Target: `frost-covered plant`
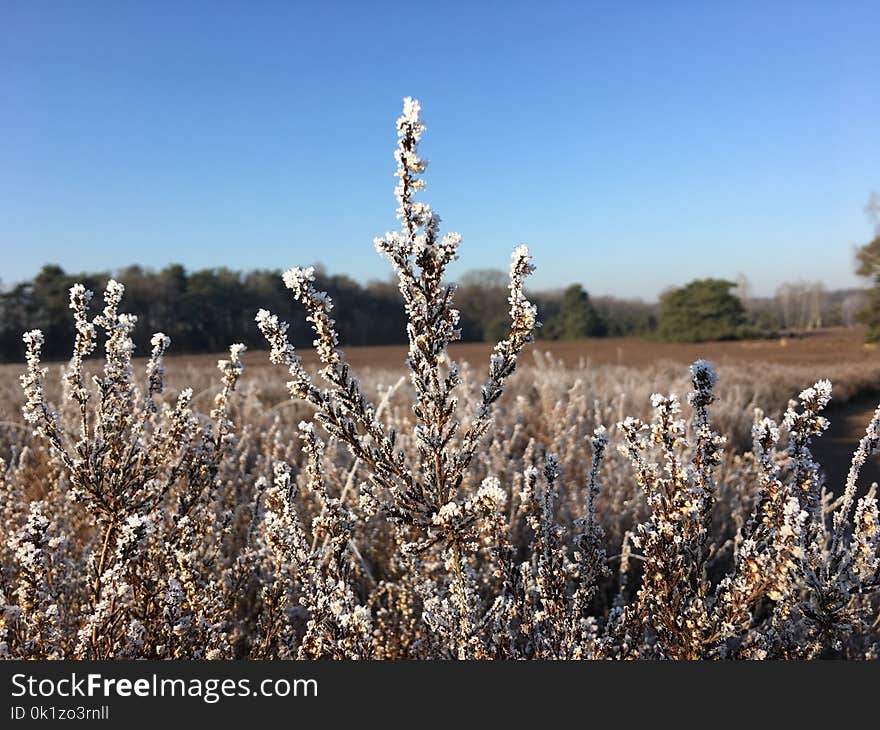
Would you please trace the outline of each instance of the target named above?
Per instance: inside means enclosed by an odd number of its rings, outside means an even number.
[[[437,548],[450,575],[449,595],[437,603],[438,622],[457,627],[453,632],[460,657],[468,656],[468,636],[472,629],[473,589],[464,552],[473,546],[473,528],[481,509],[494,509],[493,501],[462,493],[462,479],[491,423],[492,406],[502,393],[504,382],[515,369],[520,351],[532,338],[537,325],[535,307],[523,296],[524,279],[533,269],[527,247],[519,246],[511,256],[509,297],[511,324],[508,336],[495,346],[476,410],[465,423],[458,414],[458,400],[454,394],[461,384],[459,366],[449,358],[448,346],[459,338],[459,313],[453,306],[455,287],[444,282],[447,265],[457,258],[461,237],[456,233],[439,234],[440,217],[427,205],[414,198],[425,186],[422,176],[428,161],[418,156],[418,144],[425,129],[418,102],[408,97],[397,123],[398,143],[395,153],[398,183],[395,192],[402,229],[375,240],[376,249],[390,260],[396,271],[408,319],[410,380],[415,391],[415,453],[407,455],[396,448],[396,431],[382,426],[342,357],[331,312],[333,303],[327,294],[314,289],[314,269],[293,268],[284,274],[284,282],[304,309],[315,333],[314,344],[322,365],[320,372],[328,387],[322,389],[314,384],[286,337],[287,325],[265,310],[258,312],[257,322],[271,346],[271,361],[288,366],[292,379],[288,385],[292,397],[308,401],[316,410],[316,418],[332,436],[343,442],[371,471],[364,492],[398,528],[403,550],[412,556]],[[425,560],[413,557],[413,564],[430,573]]]
[[[775,452],[780,430],[766,417],[755,420],[751,461],[741,461],[731,476],[756,482],[752,495],[719,480],[725,440],[714,431],[710,414],[717,376],[707,361],[691,366],[691,423],[682,418],[677,396],[653,394],[654,422],[625,417],[615,426],[643,500],[632,516],[643,520],[636,528],[617,531],[624,541],[620,555],[608,558],[607,534],[597,518],[602,466],[610,436],[599,421],[590,440],[593,457],[580,508],[567,506],[575,533],[570,539],[557,520],[564,476],[561,460],[532,440],[522,441],[522,470],[505,489],[497,473],[472,465],[480,445],[491,441],[492,410],[537,324],[521,287],[531,268],[525,249],[514,252],[510,284],[511,332],[494,350],[486,383],[469,399],[475,408],[471,418],[459,417],[462,374],[447,352],[458,335],[452,287],[444,283],[445,268],[457,255],[459,235],[440,236],[438,215],[415,199],[427,164],[417,153],[424,127],[417,102],[407,99],[398,126],[396,199],[403,229],[376,240],[376,247],[395,267],[406,309],[413,420],[404,449],[398,441],[398,431],[379,420],[339,350],[329,296],[315,289],[313,269],[291,269],[283,280],[307,311],[326,389],[315,385],[286,336],[287,325],[264,310],[256,318],[271,346],[271,361],[289,367],[291,397],[311,403],[317,419],[333,440],[346,446],[365,476],[359,486],[360,514],[367,520],[378,511],[385,519],[395,551],[389,566],[394,577],[381,587],[405,613],[421,612],[423,624],[409,650],[418,656],[489,657],[641,657],[812,656],[837,643],[833,637],[853,630],[876,585],[877,515],[873,492],[858,502],[855,531],[850,522],[858,468],[878,445],[876,422],[861,444],[829,537],[820,472],[809,452],[809,441],[827,425],[819,414],[830,398],[830,384],[823,380],[800,394],[801,410],[792,403],[783,422],[790,443],[783,456]],[[325,612],[332,599],[315,588],[329,561],[325,550],[297,551],[295,579],[305,587],[301,602],[309,614],[307,636],[321,626],[320,655],[371,655],[364,642],[351,649],[337,625]],[[340,579],[336,589],[339,615],[351,616],[360,604],[351,583]],[[334,511],[337,533],[353,541],[353,513]],[[275,500],[270,522],[296,513],[291,504]],[[716,515],[719,496],[735,501],[736,517]],[[329,503],[324,482],[313,487],[323,504]],[[318,469],[314,446],[308,448],[310,473]],[[641,566],[635,581],[629,576],[634,561]],[[388,609],[376,613],[381,627]],[[622,504],[637,502],[631,491]],[[621,463],[612,479],[619,485]],[[609,563],[620,559],[617,575]],[[295,525],[286,534],[302,534]]]
[[[308,608],[309,616],[305,631],[296,650],[298,658],[370,658],[372,650],[372,623],[369,609],[360,603],[348,581],[351,570],[349,548],[352,531],[356,518],[339,499],[330,497],[324,480],[323,445],[310,423],[302,422],[299,426],[307,454],[308,487],[320,498],[321,511],[312,521],[313,538],[310,542],[294,505],[297,487],[291,479],[290,467],[281,461],[276,463],[273,484],[266,493],[265,538],[277,561],[279,575],[294,575],[302,591],[301,604]],[[266,604],[272,608],[269,614],[283,620],[290,584],[274,587],[276,592]],[[275,634],[289,638],[291,633],[270,624],[264,630],[263,646],[270,646]]]
[[[709,364],[700,360],[691,367],[693,389],[688,399],[694,411],[692,442],[688,443],[686,422],[678,417],[681,410],[676,396],[652,395],[656,418],[650,426],[630,417],[619,425],[626,442],[621,448],[629,456],[650,510],[650,520],[640,525],[630,541],[644,560],[641,585],[634,599],[611,624],[609,647],[616,653],[691,659],[723,655],[730,640],[740,640],[750,628],[756,603],[775,591],[776,598],[788,588],[786,567],[796,553],[801,515],[798,504],[783,485],[769,475],[761,481],[755,509],[737,537],[738,548],[728,573],[713,587],[710,574],[712,512],[716,501],[717,488],[714,475],[721,461],[722,438],[712,430],[709,410],[717,377]],[[756,450],[762,454],[772,425],[764,422],[755,427]],[[663,467],[645,457],[653,447],[662,453]]]
[[[224,655],[223,627],[211,602],[222,602],[210,592],[212,578],[196,581],[196,573],[217,568],[205,561],[209,552],[197,543],[206,521],[214,521],[218,469],[225,450],[233,439],[228,400],[240,377],[242,345],[232,345],[229,359],[218,363],[224,379],[209,422],[191,411],[192,389],[182,390],[173,405],[158,403],[166,383],[163,356],[171,340],[161,332],[153,335],[143,385],[138,385],[132,366],[134,316],[118,312],[125,288],[113,279],[106,285],[104,309],[92,319],[88,314],[92,293],[77,283],[69,290],[76,331],[73,355],[65,372],[62,411],[56,410],[46,399],[44,384],[47,371],[39,362],[43,335],[38,329],[25,334],[27,369],[21,379],[26,398],[22,413],[36,435],[48,443],[50,457],[57,470],[57,487],[49,494],[63,520],[49,520],[46,502],[31,502],[27,523],[11,538],[18,564],[17,621],[6,629],[14,636],[14,654],[94,658],[151,654],[174,656],[174,626],[168,626],[169,612],[162,606],[162,596],[184,590],[174,622],[186,621],[186,630],[200,636],[206,655]],[[88,379],[85,362],[98,345],[100,331],[104,340],[104,362],[101,371]],[[63,556],[82,565],[80,574],[59,559],[59,546],[72,540],[75,532],[81,553]],[[76,635],[58,638],[59,602],[65,602],[67,629]],[[148,646],[142,641],[145,634],[155,643]]]

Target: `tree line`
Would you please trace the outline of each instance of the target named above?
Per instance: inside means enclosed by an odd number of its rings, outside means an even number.
[[[290,322],[295,342],[312,341],[301,309],[295,305],[277,270],[234,271],[223,267],[189,272],[181,265],[172,265],[156,271],[132,265],[111,274],[126,286],[124,310],[138,316],[134,339],[138,352],[146,352],[151,334],[160,330],[171,337],[175,353],[221,352],[232,342],[241,342],[259,348],[265,343],[253,319],[259,308],[267,308]],[[100,295],[112,272],[66,273],[59,265],[46,265],[35,277],[0,291],[0,361],[20,361],[23,356],[21,333],[38,327],[45,333],[45,357],[53,359],[66,359],[74,333],[67,290],[78,281],[96,293],[93,309],[101,308]],[[332,297],[338,309],[347,315],[337,323],[342,346],[400,344],[406,342],[406,320],[396,281],[371,281],[364,285],[345,275],[331,275],[317,266],[317,286]],[[541,320],[547,323],[542,336],[553,339],[650,333],[655,327],[654,305],[608,297],[592,301],[582,287],[576,285],[563,292],[540,292],[529,294],[539,307]],[[466,273],[458,285],[455,302],[460,310],[463,341],[496,340],[504,337],[508,321],[507,278],[503,272],[489,270]]]
[[[657,303],[611,297],[592,297],[579,283],[560,290],[528,292],[539,311],[541,339],[560,339],[632,335],[678,341],[694,341],[771,335],[794,324],[794,312],[808,312],[811,324],[842,325],[853,294],[809,290],[808,306],[798,298],[798,285],[791,285],[782,296],[766,299],[751,298],[743,282],[704,278],[665,292]],[[268,308],[291,323],[294,341],[304,343],[312,341],[303,315],[284,287],[279,270],[236,271],[220,267],[189,272],[181,265],[172,265],[156,271],[133,265],[112,273],[126,288],[124,310],[139,316],[134,338],[139,353],[147,352],[150,335],[159,330],[172,337],[175,352],[220,352],[234,341],[260,348],[264,342],[253,320],[257,309]],[[68,288],[79,281],[97,293],[94,308],[101,307],[100,294],[111,272],[69,274],[58,265],[47,265],[33,278],[0,291],[0,360],[18,362],[23,358],[22,332],[40,327],[46,336],[45,356],[55,359],[66,359],[74,333],[68,305]],[[398,344],[405,342],[405,318],[396,281],[371,281],[364,285],[347,276],[330,274],[318,267],[317,286],[329,293],[345,316],[338,323],[342,346]],[[463,341],[496,341],[505,335],[508,317],[506,275],[501,271],[485,270],[465,273],[457,284],[456,303],[461,312],[461,332]]]

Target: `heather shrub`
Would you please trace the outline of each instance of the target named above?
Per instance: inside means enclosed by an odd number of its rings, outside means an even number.
[[[45,444],[46,491],[42,498],[23,503],[25,481],[4,465],[7,507],[4,521],[3,570],[0,586],[5,607],[2,650],[8,655],[33,658],[173,657],[192,654],[196,645],[206,657],[230,656],[230,641],[220,616],[225,610],[217,564],[233,516],[220,491],[223,455],[234,439],[228,401],[241,373],[241,345],[230,347],[230,359],[219,362],[223,380],[209,418],[199,416],[191,409],[192,389],[184,389],[171,404],[157,402],[165,386],[164,354],[171,341],[163,333],[155,333],[142,384],[136,381],[131,363],[134,316],[118,312],[124,288],[112,279],[106,288],[103,312],[89,319],[91,292],[77,284],[69,290],[76,331],[73,355],[64,375],[62,405],[57,411],[46,399],[40,353],[44,338],[40,331],[26,332],[27,369],[21,380],[25,396],[23,416]],[[98,346],[99,332],[103,335],[105,356],[103,369],[88,379],[84,361]],[[18,470],[26,470],[24,452]]]

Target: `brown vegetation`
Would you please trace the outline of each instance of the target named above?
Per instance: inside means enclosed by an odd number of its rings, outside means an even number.
[[[25,398],[13,395],[15,369],[5,369],[0,467],[0,658],[387,658],[572,659],[877,658],[880,599],[880,520],[874,486],[867,489],[862,468],[880,447],[880,407],[872,413],[844,477],[826,480],[812,450],[827,429],[833,377],[847,398],[870,391],[878,377],[872,350],[846,360],[851,335],[831,332],[802,341],[681,345],[605,341],[604,348],[560,343],[554,356],[535,347],[531,363],[514,371],[537,322],[522,285],[532,266],[525,246],[515,250],[510,269],[508,334],[490,352],[452,347],[459,318],[443,273],[458,249],[457,235],[440,236],[434,211],[414,200],[425,165],[415,151],[422,127],[416,103],[408,99],[398,126],[398,198],[403,229],[376,242],[398,272],[408,323],[407,379],[400,376],[400,350],[340,352],[328,295],[315,289],[312,269],[290,269],[283,280],[312,323],[317,351],[303,360],[288,340],[288,325],[264,309],[256,315],[276,369],[242,367],[243,345],[233,345],[211,378],[203,358],[180,359],[166,381],[166,335],[155,333],[149,359],[132,364],[134,317],[119,311],[124,287],[111,280],[99,315],[90,315],[91,292],[77,285],[69,293],[77,334],[68,366],[41,366],[42,331],[26,332],[27,366],[20,381]],[[368,354],[372,369],[351,367]],[[101,343],[103,362],[89,358]]]

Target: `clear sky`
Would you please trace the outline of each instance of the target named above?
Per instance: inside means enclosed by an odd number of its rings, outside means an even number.
[[[592,293],[653,298],[663,289],[698,276],[748,276],[757,294],[771,293],[782,280],[822,279],[829,288],[859,284],[851,272],[853,250],[873,233],[863,209],[871,189],[880,189],[880,2],[859,2],[450,2],[105,2],[0,1],[0,277],[7,284],[33,275],[47,261],[71,271],[114,269],[134,262],[149,266],[271,268],[322,262],[328,270],[364,279],[388,277],[389,269],[372,248],[372,238],[394,227],[394,123],[405,95],[420,98],[428,128],[421,150],[431,161],[424,198],[464,240],[457,270],[506,267],[513,246],[528,243],[539,267],[534,283],[545,288],[579,281]]]

